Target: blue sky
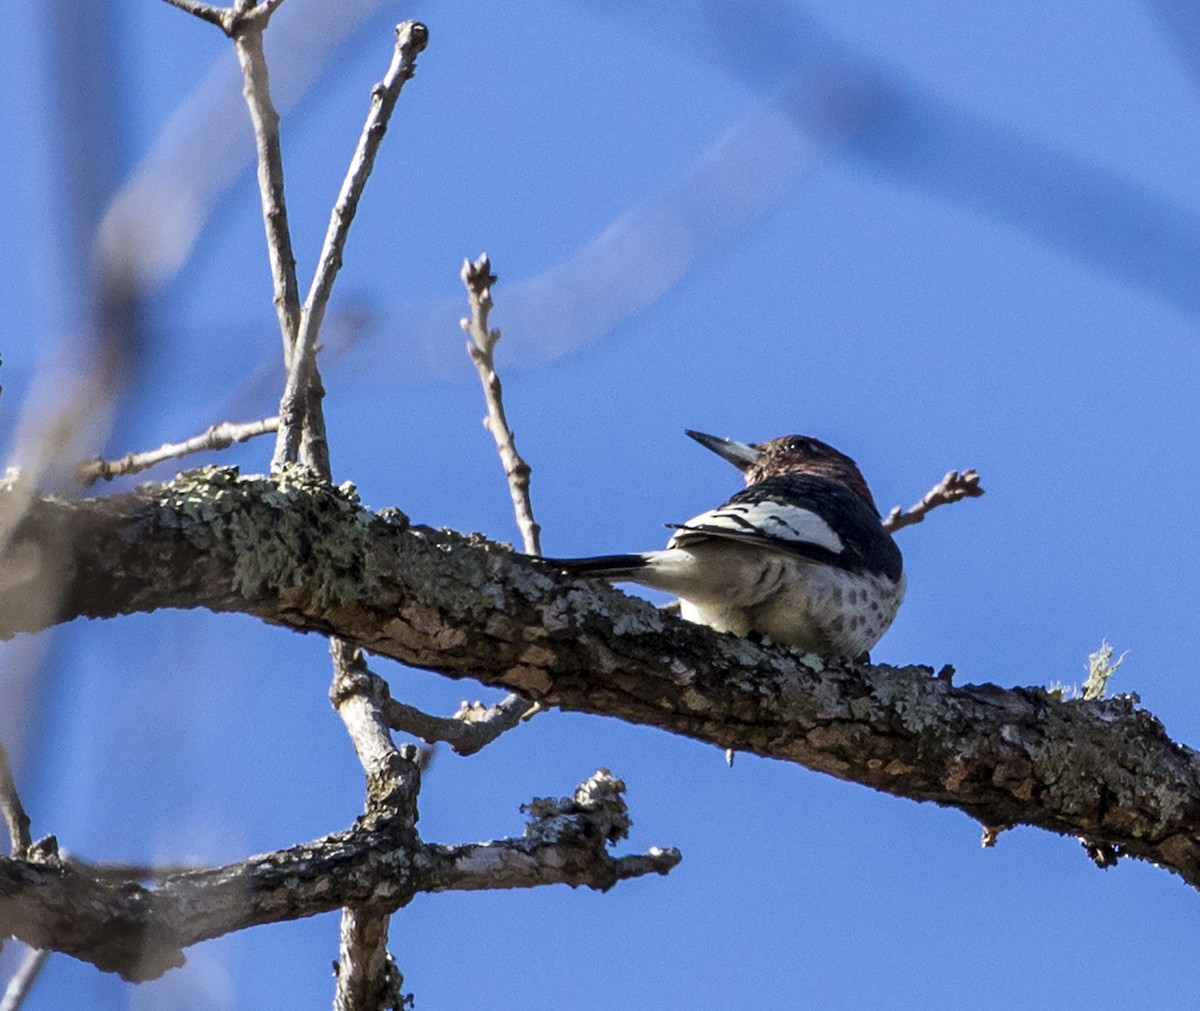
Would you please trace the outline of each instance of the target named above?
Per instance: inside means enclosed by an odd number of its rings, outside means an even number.
[[[399,104],[352,234],[330,313],[325,378],[334,471],[374,507],[397,506],[420,522],[518,539],[473,370],[462,349],[460,261],[487,249],[499,276],[495,314],[509,417],[528,461],[546,552],[563,556],[658,547],[677,522],[727,497],[737,475],[682,436],[685,426],[751,441],[795,431],[817,435],[858,459],[882,507],[913,502],[949,468],[978,468],[988,493],[901,533],[909,598],[873,657],[887,663],[955,664],[960,682],[1077,683],[1103,637],[1130,654],[1113,688],[1136,692],[1181,743],[1200,739],[1192,659],[1200,553],[1194,531],[1200,363],[1200,72],[1191,5],[1109,1],[1086,5],[821,2],[690,3],[344,4],[345,40],[316,0],[287,0],[267,36],[279,93],[294,90],[282,127],[293,235],[305,285],[372,86],[387,65],[396,20],[424,20],[431,42]],[[676,844],[685,859],[669,878],[629,882],[604,895],[566,890],[420,897],[393,919],[392,949],[421,1007],[1193,1007],[1198,898],[1164,871],[1130,861],[1102,873],[1074,841],[1020,828],[986,851],[965,815],[891,798],[789,765],[741,756],[730,770],[717,749],[618,721],[549,713],[468,760],[439,752],[420,798],[424,837],[453,843],[520,833],[519,803],[565,792],[602,765],[627,781],[635,849]],[[275,411],[279,345],[235,63],[221,33],[157,1],[18,3],[0,9],[12,57],[0,67],[7,141],[0,156],[0,285],[6,309],[0,424],[9,440],[37,377],[76,366],[89,230],[178,117],[167,192],[210,194],[193,241],[156,263],[133,390],[103,448],[115,455]],[[164,613],[75,626],[3,647],[1,732],[20,745],[19,770],[35,831],[90,859],[226,861],[343,828],[362,806],[361,770],[328,701],[326,644],[227,615]],[[226,937],[191,949],[187,968],[137,990],[60,955],[51,960],[28,1007],[325,1008],[338,919],[332,915]],[[444,714],[487,690],[377,661],[399,698]],[[224,454],[248,472],[266,469],[269,442]],[[62,151],[84,144],[84,187]],[[90,108],[88,130],[75,132],[65,108]]]

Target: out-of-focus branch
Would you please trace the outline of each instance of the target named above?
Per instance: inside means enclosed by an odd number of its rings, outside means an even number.
[[[190,863],[153,865],[137,863],[85,861],[75,856],[61,853],[62,859],[81,872],[98,880],[119,883],[131,880],[143,882],[148,881],[160,881],[172,876],[203,869],[200,865]]]
[[[10,838],[10,852],[15,857],[24,855],[31,845],[30,820],[23,807],[16,788],[6,750],[0,744],[0,806]]]
[[[194,0],[166,0],[167,3],[210,23],[226,31],[233,10]]]
[[[460,324],[469,337],[467,349],[479,373],[488,412],[485,425],[494,437],[505,472],[517,523],[527,555],[541,555],[540,527],[534,519],[530,495],[530,467],[517,452],[514,436],[505,416],[501,383],[494,366],[494,349],[501,336],[499,329],[488,329],[488,319],[493,304],[490,287],[498,280],[492,272],[488,255],[484,252],[476,261],[464,260],[461,276],[467,291],[472,316],[460,320]]]
[[[0,1000],[0,1011],[18,1011],[32,988],[49,955],[47,950],[30,947],[17,970],[10,979]]]
[[[414,734],[429,743],[446,742],[459,755],[468,756],[476,753],[503,734],[540,710],[540,706],[522,695],[511,693],[500,702],[491,706],[464,702],[452,718],[434,716],[388,697],[383,712],[389,726],[394,730]]]
[[[209,427],[205,432],[178,443],[165,443],[156,450],[128,454],[115,461],[106,461],[100,458],[84,461],[77,465],[76,473],[83,483],[90,486],[100,479],[109,480],[117,476],[139,473],[169,459],[181,458],[198,452],[222,450],[234,444],[277,430],[279,421],[278,416],[265,419],[242,423],[223,422]]]
[[[980,476],[973,470],[967,470],[963,472],[950,471],[916,503],[905,510],[898,506],[894,507],[882,522],[886,531],[893,533],[903,528],[923,521],[926,515],[935,508],[959,501],[964,498],[981,496],[985,493],[980,484]]]
[[[392,61],[382,80],[373,89],[370,110],[334,207],[314,277],[299,322],[299,327],[279,412],[281,420],[273,462],[276,466],[297,460],[303,435],[308,463],[319,471],[328,454],[319,407],[321,393],[315,360],[317,340],[327,304],[342,258],[346,238],[389,120],[404,83],[414,75],[416,56],[425,48],[429,35],[424,25],[411,21],[398,24]]]

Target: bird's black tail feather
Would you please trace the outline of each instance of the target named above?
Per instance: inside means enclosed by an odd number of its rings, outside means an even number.
[[[637,572],[648,564],[647,556],[640,554],[620,554],[614,555],[564,559],[543,557],[538,560],[548,566],[581,576],[617,580],[633,578]]]

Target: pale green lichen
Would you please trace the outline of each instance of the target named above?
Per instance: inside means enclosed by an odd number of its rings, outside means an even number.
[[[231,584],[247,600],[283,590],[300,590],[319,609],[368,592],[379,585],[379,571],[370,547],[371,514],[361,507],[353,484],[332,487],[303,466],[286,466],[270,477],[240,475],[235,467],[208,467],[182,473],[171,484],[153,489],[169,523],[172,514],[193,543],[231,545],[234,555]]]
[[[1079,699],[1093,701],[1105,698],[1108,681],[1116,674],[1129,652],[1123,652],[1114,662],[1113,657],[1113,648],[1105,638],[1098,649],[1088,656],[1088,676],[1082,686],[1056,681],[1050,683],[1048,687],[1049,694],[1058,701],[1071,701]]]
[[[1128,654],[1128,650],[1122,654],[1113,662],[1113,648],[1105,638],[1098,649],[1088,656],[1088,676],[1082,688],[1082,698],[1089,700],[1103,699],[1106,693],[1107,683],[1120,667]]]

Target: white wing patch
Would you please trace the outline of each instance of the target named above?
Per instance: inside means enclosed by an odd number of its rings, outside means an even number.
[[[777,501],[765,500],[753,503],[731,503],[698,515],[680,526],[668,544],[672,548],[698,536],[725,536],[735,539],[771,542],[781,542],[781,546],[811,544],[840,555],[844,549],[843,541],[823,518],[811,510]]]

